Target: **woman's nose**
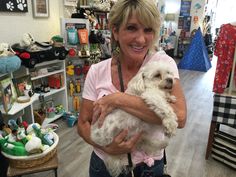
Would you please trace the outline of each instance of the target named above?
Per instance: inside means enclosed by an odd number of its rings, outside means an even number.
[[[137,34],[136,39],[136,41],[141,43],[145,42],[145,35],[143,31],[139,31]]]

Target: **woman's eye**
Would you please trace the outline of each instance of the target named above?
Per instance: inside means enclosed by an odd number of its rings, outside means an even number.
[[[143,31],[148,32],[153,32],[153,29],[151,28],[145,28],[145,30]]]
[[[136,27],[134,26],[127,26],[127,30],[132,31],[136,30]]]

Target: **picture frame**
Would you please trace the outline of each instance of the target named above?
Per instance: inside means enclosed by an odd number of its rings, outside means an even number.
[[[14,78],[13,81],[16,91],[18,97],[23,96],[25,96],[25,91],[28,90],[33,90],[33,83],[32,83],[30,75],[25,75],[25,76]]]
[[[0,81],[0,110],[4,112],[8,113],[8,112],[12,107],[13,103],[16,101],[17,95],[14,85],[11,78],[6,78]]]
[[[34,18],[48,18],[49,16],[49,0],[32,0],[32,4],[33,14]]]
[[[76,7],[77,5],[77,0],[64,0],[64,5],[67,6],[71,6]]]

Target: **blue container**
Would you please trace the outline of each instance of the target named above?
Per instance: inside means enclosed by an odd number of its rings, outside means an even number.
[[[67,117],[67,123],[69,127],[73,127],[77,119],[76,117],[72,115],[73,116]]]

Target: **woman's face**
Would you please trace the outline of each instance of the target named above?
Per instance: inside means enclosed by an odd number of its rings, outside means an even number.
[[[153,41],[154,37],[154,32],[152,28],[145,27],[143,24],[141,24],[135,15],[133,15],[128,19],[127,24],[125,24],[121,25],[119,29],[117,31],[114,27],[113,32],[115,40],[119,42],[122,54],[123,59],[125,59],[137,61],[142,61],[144,58]]]

